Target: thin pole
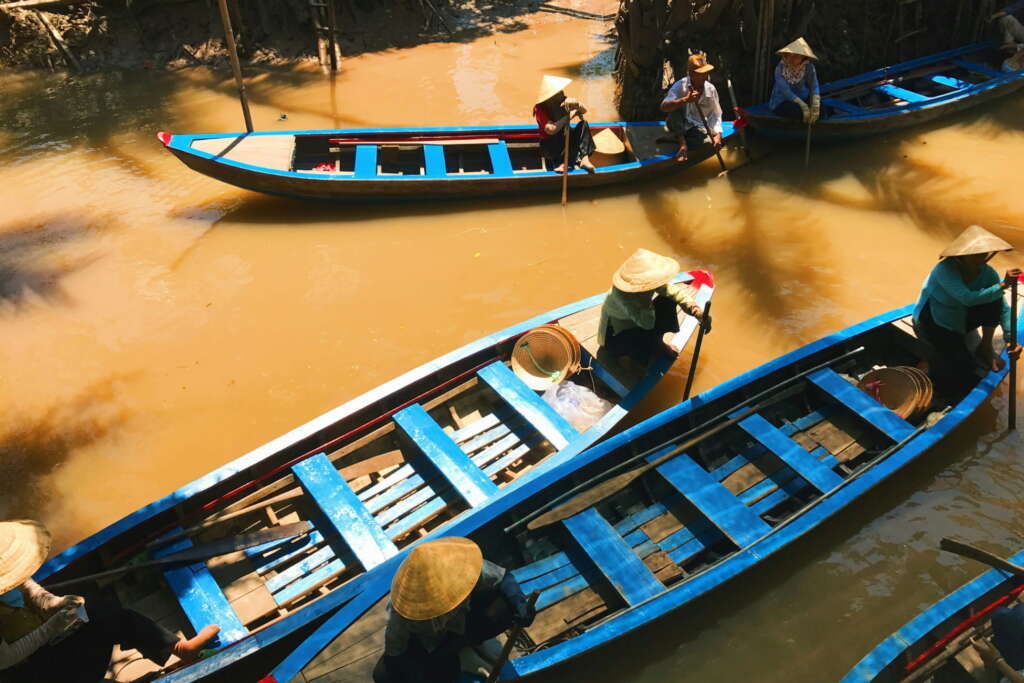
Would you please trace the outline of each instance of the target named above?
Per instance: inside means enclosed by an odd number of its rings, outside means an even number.
[[[569,155],[571,128],[572,113],[570,113],[563,132],[565,137],[562,182],[562,192],[561,203],[563,207],[567,205],[567,187],[569,167]]]
[[[808,121],[807,130],[806,140],[805,147],[805,162],[804,166],[805,170],[809,167],[809,163],[811,144],[812,128],[812,124]]]
[[[1010,362],[1008,422],[1008,429],[1013,432],[1016,428],[1016,398],[1017,376],[1017,358],[1011,355]],[[1014,278],[1012,285],[1011,296],[1011,324],[1009,345],[1010,351],[1017,343],[1018,292],[1018,286],[1019,278]]]
[[[336,15],[335,0],[326,0],[327,4],[329,39],[330,61],[330,67],[332,72],[336,72],[338,67],[337,59],[336,36]]]
[[[704,306],[702,319],[699,321],[700,327],[696,341],[692,360],[690,366],[686,383],[683,394],[683,402],[689,398],[693,383],[701,349],[702,343],[707,327],[706,321],[711,307],[710,299]]]
[[[251,133],[254,129],[248,103],[235,41],[229,13],[226,0],[218,0],[219,8],[227,46],[239,96],[247,131]]]
[[[512,650],[524,629],[521,625],[517,624],[508,636],[499,656],[493,665],[485,683],[495,683],[500,676],[501,670],[510,657]],[[527,601],[531,609],[534,607],[540,595],[540,590],[535,590],[528,596]]]

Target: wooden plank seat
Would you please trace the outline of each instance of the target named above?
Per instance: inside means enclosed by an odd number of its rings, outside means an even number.
[[[926,101],[929,97],[897,86],[892,84],[885,84],[874,88],[875,91],[885,94],[896,99],[902,100],[910,103]]]
[[[737,423],[744,431],[823,493],[830,490],[842,482],[842,478],[815,458],[801,446],[759,414],[754,414]]]
[[[619,595],[627,604],[634,605],[661,593],[665,588],[632,549],[605,519],[592,507],[563,521],[572,539]]]
[[[913,434],[915,428],[905,420],[860,389],[847,381],[830,368],[824,368],[808,375],[808,379],[832,398],[852,411],[895,442],[899,442]]]
[[[504,362],[497,361],[479,370],[477,376],[490,386],[509,406],[523,417],[557,449],[563,448],[579,434],[565,418],[560,415],[547,403],[514,374]]]
[[[963,59],[956,58],[950,60],[951,63],[973,72],[994,78],[1005,76],[1006,74],[1000,72],[987,66],[979,64]]]
[[[366,569],[373,568],[398,552],[396,547],[370,512],[362,503],[325,454],[321,453],[291,466],[292,472],[325,517],[332,528],[343,540],[347,547]]]
[[[933,75],[929,77],[932,82],[959,90],[969,87],[974,84],[949,76],[943,75]]]
[[[498,491],[497,487],[485,473],[479,469],[453,439],[439,426],[419,404],[414,404],[395,414],[394,420],[400,431],[404,433],[470,507],[481,504]]]
[[[210,572],[204,560],[189,565],[168,565],[161,572],[186,616],[196,632],[211,624],[217,624],[221,627],[217,643],[219,647],[224,647],[245,637],[248,633],[220,586]],[[165,546],[153,554],[154,559],[193,547],[193,542],[187,536]],[[178,527],[168,533],[176,533],[182,531]]]
[[[847,114],[855,115],[868,113],[870,110],[858,106],[843,100],[837,98],[827,97],[822,97],[822,103],[827,106]]]

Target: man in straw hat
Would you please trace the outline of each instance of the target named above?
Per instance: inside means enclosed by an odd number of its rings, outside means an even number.
[[[672,281],[680,271],[679,263],[674,259],[640,248],[620,266],[613,276],[613,285],[602,306],[598,332],[599,345],[614,357],[629,357],[646,364],[663,346],[675,355],[682,350],[662,341],[665,334],[680,331],[677,307],[701,321],[702,311],[695,301],[695,289],[688,285],[673,285]],[[710,320],[703,321],[706,331],[710,331]]]
[[[690,146],[713,145],[716,150],[722,146],[722,111],[717,90],[709,79],[709,74],[714,68],[703,53],[690,54],[687,64],[687,75],[673,84],[669,89],[660,106],[661,111],[667,113],[666,124],[670,132],[674,134],[679,144],[675,161],[682,162],[687,160]]]
[[[821,103],[819,84],[814,63],[818,59],[804,38],[799,38],[776,52],[782,57],[775,70],[775,79],[769,103],[769,107],[779,116],[800,120],[811,125],[819,119]]]
[[[214,639],[219,631],[218,626],[206,626],[195,638],[184,640],[137,612],[100,602],[86,601],[80,596],[54,596],[32,580],[31,576],[45,561],[50,545],[50,535],[42,525],[33,521],[0,521],[0,595],[19,587],[23,606],[16,607],[0,602],[0,679],[12,683],[24,682],[97,683],[104,681],[114,645],[119,644],[124,649],[136,649],[146,658],[162,666],[174,655],[185,661],[197,660],[204,646]]]
[[[967,393],[977,381],[976,365],[980,361],[985,371],[1002,369],[1003,361],[994,351],[993,338],[996,326],[1001,325],[1004,331],[1009,330],[1011,313],[1002,292],[1021,274],[1019,269],[1009,269],[1001,281],[996,271],[986,263],[997,253],[1013,250],[1011,245],[978,225],[971,225],[940,254],[940,260],[925,280],[913,317],[918,336],[930,343],[938,354],[931,364],[930,374],[939,392],[955,400]],[[965,334],[979,327],[982,331],[982,340],[974,355],[968,350]],[[1021,352],[1018,344],[1008,352],[1015,357]]]
[[[1002,49],[1008,54],[1014,54],[1019,48],[1024,47],[1024,0],[1017,0],[1009,5],[992,15],[992,19],[995,23],[1001,42]]]
[[[392,583],[384,654],[375,667],[373,675],[375,683],[454,683],[460,676],[459,650],[486,642],[516,624],[527,626],[533,622],[534,611],[510,572],[484,559],[480,549],[471,539],[448,537],[424,543],[414,548],[398,569]]]
[[[576,127],[571,129],[569,144],[569,170],[577,166],[584,168],[589,174],[596,171],[588,156],[595,151],[595,145],[588,123],[582,118],[587,109],[575,98],[567,98],[563,89],[571,83],[571,79],[546,75],[542,79],[533,114],[539,128],[541,140],[541,151],[548,163],[548,167],[560,173],[564,171],[565,139],[565,129],[569,126],[572,117],[577,116],[581,119]]]

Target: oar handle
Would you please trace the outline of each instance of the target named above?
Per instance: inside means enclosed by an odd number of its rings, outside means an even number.
[[[1017,357],[1010,355],[1009,388],[1008,423],[1008,429],[1013,432],[1016,428],[1016,401],[1017,379]],[[1011,352],[1017,343],[1018,307],[1018,288],[1019,278],[1014,278],[1011,287],[1011,325],[1008,348]]]
[[[943,537],[940,542],[940,547],[944,550],[963,556],[1016,575],[1024,576],[1024,567],[1011,562],[1007,559],[967,543],[948,537]]]
[[[494,683],[498,680],[502,668],[509,658],[517,640],[524,629],[521,625],[517,624],[509,634],[500,654],[498,658],[493,665],[485,683]],[[535,605],[540,595],[540,590],[535,590],[528,596],[527,602],[531,610]]]
[[[705,304],[699,324],[699,330],[695,345],[693,357],[690,366],[683,394],[683,402],[689,398],[693,383],[704,336],[708,327],[707,322],[712,302],[709,299]]]

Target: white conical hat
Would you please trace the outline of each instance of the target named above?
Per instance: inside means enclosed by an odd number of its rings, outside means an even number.
[[[621,154],[625,150],[625,146],[622,140],[616,133],[607,127],[593,136],[593,138],[596,150],[601,153],[611,155]]]
[[[571,83],[573,79],[548,75],[544,75],[538,93],[535,103],[542,103],[561,91]]]
[[[18,586],[28,579],[45,562],[50,546],[50,535],[43,525],[32,520],[0,521],[0,593],[4,593]]]
[[[1007,251],[1013,250],[1013,246],[985,229],[978,225],[972,225],[965,230],[952,242],[946,248],[940,255],[940,258]]]
[[[786,46],[777,51],[777,54],[793,54],[803,56],[815,61],[818,59],[811,49],[809,45],[805,39],[801,37],[795,40]]]

